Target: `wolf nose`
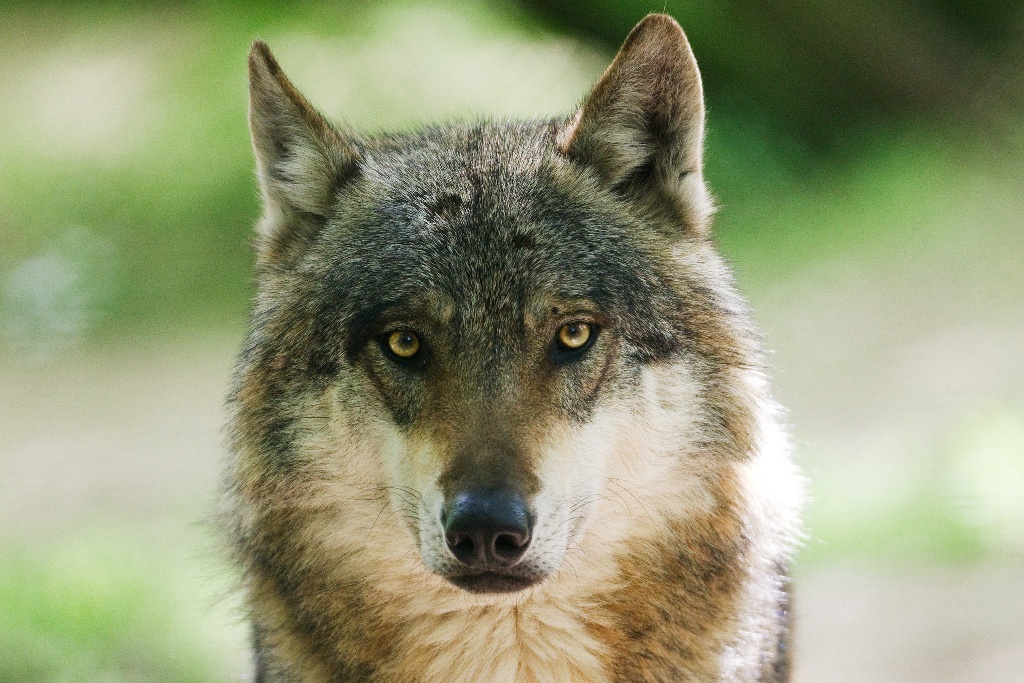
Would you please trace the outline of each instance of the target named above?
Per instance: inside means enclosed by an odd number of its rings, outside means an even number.
[[[531,541],[531,524],[525,503],[521,496],[508,490],[465,491],[455,497],[442,518],[447,546],[454,556],[463,564],[475,569],[509,567],[517,563],[524,555]]]

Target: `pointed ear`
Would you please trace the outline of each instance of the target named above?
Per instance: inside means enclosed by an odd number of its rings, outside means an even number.
[[[592,167],[603,183],[642,205],[646,209],[663,214],[667,208],[671,216],[701,230],[713,209],[702,177],[704,110],[701,80],[695,59],[685,35],[676,21],[667,15],[653,14],[643,19],[631,32],[614,60],[559,137],[560,150],[569,158]]]
[[[308,224],[310,218],[323,218],[329,213],[337,188],[354,169],[358,161],[358,153],[353,140],[345,137],[317,112],[285,76],[266,43],[257,40],[252,46],[249,55],[249,125],[264,202],[264,217],[260,229],[263,238],[279,242],[295,220]]]

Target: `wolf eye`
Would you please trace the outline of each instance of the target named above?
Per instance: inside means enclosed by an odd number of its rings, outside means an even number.
[[[411,359],[417,355],[420,350],[421,344],[419,337],[414,333],[408,330],[397,330],[389,334],[386,339],[386,345],[391,354],[402,360],[406,360]]]
[[[579,322],[575,322],[564,325],[558,330],[557,337],[557,343],[560,351],[579,351],[588,346],[592,339],[595,331],[589,323]]]

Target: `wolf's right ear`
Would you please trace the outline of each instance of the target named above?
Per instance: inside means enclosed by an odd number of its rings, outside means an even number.
[[[588,95],[580,109],[559,133],[559,148],[568,158],[592,168],[605,185],[651,212],[669,214],[691,229],[702,230],[713,208],[702,178],[702,159],[704,128],[704,107],[700,74],[688,41],[677,22],[665,14],[652,14],[640,21],[628,36],[615,59]]]
[[[253,43],[249,55],[249,125],[264,204],[264,216],[259,228],[263,248],[279,247],[289,236],[284,234],[298,224],[308,225],[311,219],[322,219],[328,215],[338,186],[355,170],[360,156],[353,140],[343,135],[315,110],[284,74],[266,43],[258,40]]]

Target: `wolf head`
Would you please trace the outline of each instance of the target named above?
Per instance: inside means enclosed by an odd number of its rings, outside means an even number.
[[[576,114],[559,120],[444,126],[409,134],[363,137],[330,124],[288,81],[265,44],[256,42],[250,56],[250,122],[264,204],[257,245],[257,295],[250,334],[234,392],[235,487],[249,554],[293,579],[301,568],[282,569],[290,557],[317,558],[326,571],[360,577],[358,567],[412,577],[428,572],[473,593],[513,593],[557,574],[599,510],[615,510],[614,498],[632,497],[604,519],[606,544],[630,533],[613,519],[627,509],[654,517],[718,503],[703,487],[717,459],[740,458],[753,437],[740,374],[756,362],[755,343],[707,235],[710,205],[701,170],[704,111],[700,76],[687,40],[673,19],[655,14],[639,24]]]

